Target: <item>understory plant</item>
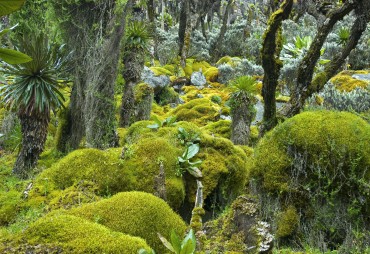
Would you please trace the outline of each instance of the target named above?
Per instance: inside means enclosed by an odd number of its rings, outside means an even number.
[[[248,145],[249,141],[250,131],[250,126],[255,114],[254,104],[256,103],[255,95],[257,92],[257,81],[253,77],[249,76],[241,76],[233,81],[231,84],[233,91],[231,95],[230,102],[232,122],[231,135],[231,139],[234,144],[241,145]]]
[[[147,128],[148,128],[152,129],[157,130],[162,127],[166,126],[167,127],[172,127],[174,126],[176,121],[176,117],[175,116],[171,116],[162,121],[157,117],[155,116],[154,115],[153,119],[155,122],[156,123],[147,126]]]

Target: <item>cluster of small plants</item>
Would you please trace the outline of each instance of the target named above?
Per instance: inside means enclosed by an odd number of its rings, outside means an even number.
[[[313,105],[317,104],[315,98],[316,96],[320,96],[323,100],[321,107],[323,107],[326,109],[331,109],[343,111],[354,111],[358,113],[365,112],[370,109],[370,87],[367,89],[365,89],[358,87],[353,90],[349,92],[342,92],[336,89],[334,85],[330,82],[325,85],[323,90],[318,94],[314,95],[313,97],[309,99],[310,104]]]

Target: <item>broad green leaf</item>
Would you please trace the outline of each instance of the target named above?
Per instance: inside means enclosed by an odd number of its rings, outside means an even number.
[[[192,228],[183,240],[181,246],[181,250],[180,254],[192,254],[195,252],[196,246],[196,240],[195,235]]]
[[[176,253],[171,243],[159,233],[157,233],[159,238],[166,248],[172,252]]]
[[[158,118],[158,117],[154,115],[153,118],[154,122],[159,126],[157,127],[161,127],[163,124],[163,122],[159,119]]]
[[[179,236],[178,236],[174,230],[172,230],[171,233],[171,242],[174,249],[176,253],[180,253],[181,249],[181,240]]]
[[[188,159],[190,159],[194,157],[199,151],[199,144],[191,144],[193,145],[189,146],[187,150],[188,150],[186,157]]]
[[[153,125],[148,125],[147,128],[154,129],[158,129],[159,127],[159,125],[157,124],[151,124]]]
[[[9,14],[21,8],[23,4],[24,4],[26,0],[0,0],[0,16],[4,16]]]
[[[178,157],[178,161],[181,163],[183,163],[187,161],[187,160],[182,157]]]
[[[0,57],[1,59],[9,64],[19,64],[28,62],[32,61],[32,58],[31,58],[27,55],[18,51],[10,49],[0,48]]]

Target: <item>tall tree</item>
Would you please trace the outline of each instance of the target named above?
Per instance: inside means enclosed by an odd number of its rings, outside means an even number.
[[[299,113],[303,107],[306,99],[316,92],[320,91],[324,86],[339,70],[351,52],[357,45],[363,33],[365,32],[367,24],[370,20],[370,3],[366,0],[359,0],[355,1],[346,1],[339,7],[328,12],[325,20],[319,28],[316,36],[307,54],[303,59],[299,66],[297,84],[289,102],[285,110],[284,114],[289,117]],[[328,34],[332,29],[335,23],[344,18],[344,16],[349,14],[354,9],[356,18],[352,26],[350,36],[340,52],[332,60],[325,68],[324,71],[319,73],[313,78],[314,68],[320,56],[320,51],[322,46],[325,41]]]
[[[1,72],[15,76],[14,83],[1,87],[2,93],[3,101],[11,107],[15,107],[21,124],[22,140],[22,145],[12,172],[21,178],[28,178],[31,170],[36,166],[39,156],[43,150],[47,135],[50,118],[50,112],[60,107],[64,99],[59,89],[60,72],[65,68],[65,61],[59,56],[63,49],[52,47],[44,36],[39,36],[35,38],[25,38],[21,40],[20,49],[34,59],[30,62],[14,66],[6,65]]]
[[[282,66],[282,63],[279,57],[282,47],[281,29],[282,21],[288,18],[291,12],[293,4],[293,0],[284,0],[279,9],[272,14],[268,22],[268,26],[264,34],[264,38],[261,52],[262,56],[262,65],[265,73],[263,80],[262,94],[264,101],[264,109],[263,120],[260,133],[263,135],[265,132],[273,128],[277,124],[276,111],[276,100],[275,96],[276,88],[278,84],[278,80]]]
[[[97,40],[93,52],[89,51],[91,58],[87,71],[89,74],[87,81],[87,90],[85,108],[86,138],[87,146],[101,149],[116,146],[118,145],[118,137],[116,133],[116,126],[114,92],[115,82],[117,75],[118,65],[121,47],[121,42],[125,29],[127,15],[133,4],[133,0],[129,0],[125,5],[116,4],[115,8],[113,8],[112,16],[107,26],[107,33]]]
[[[62,37],[70,51],[73,51],[73,70],[72,74],[73,80],[73,85],[70,98],[70,102],[68,108],[64,114],[65,118],[62,122],[62,126],[59,127],[61,136],[57,139],[57,149],[64,152],[78,148],[81,140],[85,135],[85,116],[84,112],[86,100],[87,80],[90,74],[86,68],[93,60],[88,57],[88,53],[94,51],[91,47],[97,41],[96,36],[107,30],[107,25],[114,7],[112,0],[106,1],[91,1],[85,0],[77,2],[73,2],[65,0],[59,1],[50,1],[53,8],[55,21],[59,25]],[[101,26],[96,26],[96,24],[101,24]]]
[[[311,14],[317,17],[319,24],[318,28],[317,33],[307,53],[302,60],[299,65],[296,85],[292,94],[290,102],[287,111],[286,116],[292,116],[298,113],[303,106],[304,103],[309,94],[308,88],[311,84],[314,73],[315,67],[321,55],[321,51],[322,47],[325,42],[327,37],[332,30],[334,26],[337,22],[341,20],[347,15],[355,8],[357,3],[354,1],[347,1],[342,5],[327,12],[325,9],[326,16],[322,12],[318,12],[319,9],[313,10],[309,8]]]

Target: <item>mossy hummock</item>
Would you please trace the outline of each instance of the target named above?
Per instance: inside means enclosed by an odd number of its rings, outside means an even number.
[[[271,220],[276,222],[277,237],[300,236],[300,240],[311,237],[311,241],[320,232],[325,235],[325,239],[320,239],[328,244],[342,244],[345,238],[352,234],[350,227],[355,225],[360,231],[369,230],[369,219],[366,215],[370,213],[370,192],[368,184],[370,180],[370,125],[358,116],[344,112],[317,111],[302,113],[280,124],[260,141],[255,150],[255,163],[251,170],[252,177],[256,180],[260,195],[266,211],[275,209],[273,214],[266,215]],[[270,197],[267,203],[266,197]],[[276,213],[277,209],[281,212]]]
[[[159,233],[168,239],[170,239],[171,230],[174,230],[178,235],[183,236],[186,229],[186,223],[170,208],[168,204],[161,199],[147,193],[141,192],[124,192],[116,195],[108,199],[100,201],[90,204],[86,204],[81,207],[72,209],[66,213],[93,221],[105,226],[110,229],[116,231],[145,239],[157,253],[166,253],[166,249],[163,245],[158,237],[157,233]]]
[[[136,254],[142,248],[149,250],[150,249],[145,240],[113,231],[99,224],[86,220],[82,218],[69,215],[54,215],[50,216],[45,216],[29,226],[25,231],[17,235],[14,240],[9,246],[15,251],[23,252],[22,248],[29,249],[33,246],[38,246],[39,250],[45,248],[45,253],[49,253],[48,250],[52,249],[60,251],[64,253],[99,253]]]

